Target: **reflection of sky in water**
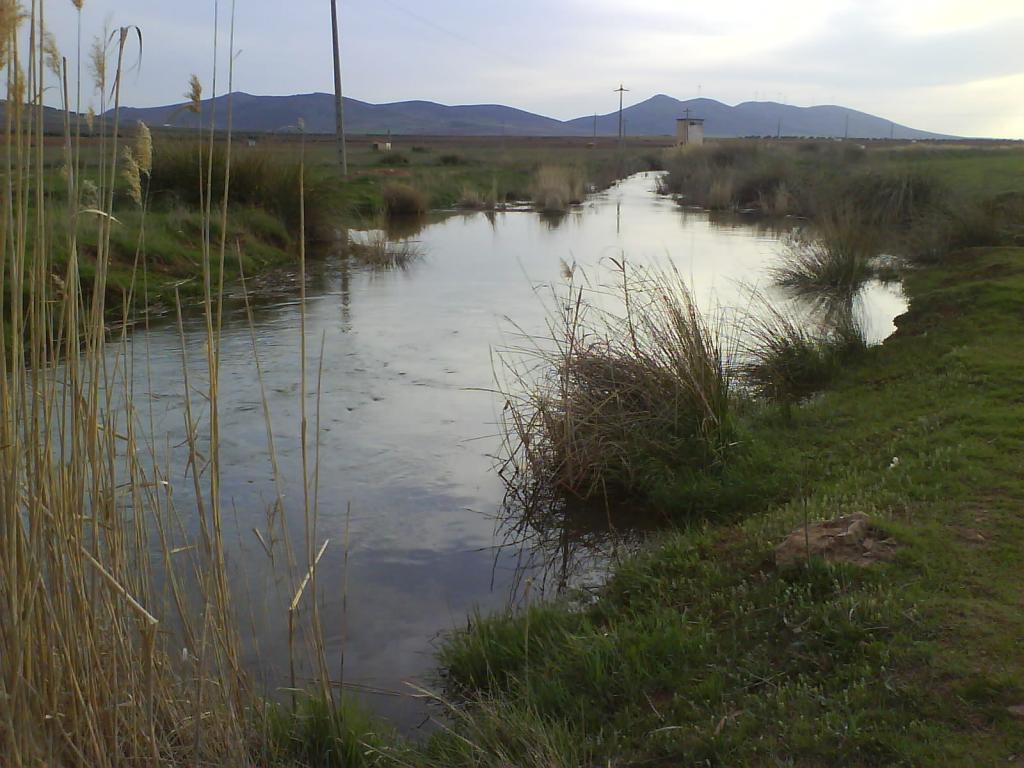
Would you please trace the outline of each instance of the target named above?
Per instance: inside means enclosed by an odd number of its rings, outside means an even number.
[[[631,263],[674,264],[691,283],[698,303],[730,305],[746,302],[740,283],[766,285],[766,264],[780,248],[778,234],[732,221],[711,224],[708,214],[682,211],[670,200],[653,195],[654,176],[639,176],[623,183],[557,221],[526,213],[454,216],[427,228],[417,236],[427,256],[406,271],[368,274],[328,260],[312,279],[307,313],[310,432],[314,429],[316,379],[321,338],[325,348],[320,409],[320,514],[316,541],[333,540],[317,570],[333,670],[337,668],[342,624],[342,581],[346,510],[351,503],[346,681],[400,691],[406,678],[430,679],[434,667],[430,641],[438,632],[462,624],[474,605],[490,610],[506,603],[513,577],[511,553],[494,565],[494,519],[504,492],[488,458],[497,450],[498,399],[486,390],[493,386],[492,350],[520,343],[507,317],[529,333],[543,332],[551,293],[545,286],[560,283],[560,261],[577,262],[593,280],[607,258],[625,254]],[[276,588],[253,528],[266,532],[267,511],[275,497],[249,329],[240,310],[224,323],[221,370],[221,459],[229,557],[242,621],[269,686],[286,685],[287,638],[283,583]],[[256,308],[256,337],[265,377],[292,536],[301,550],[301,458],[299,448],[298,305],[279,295]],[[145,408],[146,383],[139,353],[144,340],[150,345],[156,429],[164,446],[182,443],[180,345],[176,329],[168,327],[135,334],[137,407]],[[888,289],[875,288],[866,301],[875,339],[886,336],[903,300]],[[421,706],[409,700],[375,696],[368,700],[378,710],[409,726],[421,719]],[[193,385],[202,390],[203,325],[194,319],[185,328]],[[192,482],[179,473],[171,479],[178,509],[188,509]],[[184,448],[171,448],[180,466]],[[194,396],[194,408],[206,407]]]

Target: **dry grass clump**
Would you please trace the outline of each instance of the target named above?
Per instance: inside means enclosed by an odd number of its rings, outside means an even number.
[[[850,358],[866,347],[863,332],[855,321],[851,305],[845,305],[847,311],[830,312],[819,322],[783,311],[762,296],[758,296],[745,331],[741,359],[738,365],[738,373],[742,381],[759,396],[787,407],[826,387]]]
[[[912,259],[920,262],[938,259],[951,252],[971,247],[1014,246],[1024,245],[1024,196],[1011,192],[981,202],[971,201],[950,201],[918,218],[902,238],[901,250]]]
[[[771,273],[776,284],[806,298],[814,299],[819,297],[834,298],[854,295],[873,274],[872,262],[879,250],[880,235],[877,229],[863,220],[858,210],[851,205],[841,205],[819,216],[812,231],[803,230],[795,234],[788,243],[788,251]]]
[[[469,210],[494,210],[498,208],[500,203],[496,178],[488,189],[482,192],[477,185],[466,183],[461,189],[457,203],[457,207]]]
[[[538,339],[524,359],[512,351],[503,358],[514,386],[507,387],[505,421],[507,460],[504,475],[512,484],[539,485],[584,498],[613,490],[637,490],[653,462],[671,462],[702,470],[721,460],[728,439],[731,378],[724,357],[722,327],[708,321],[696,306],[687,287],[677,274],[639,271],[620,265],[620,282],[613,291],[622,311],[613,312],[599,308],[606,294],[570,284],[569,295],[551,325],[551,338]]]
[[[360,264],[374,270],[384,271],[397,269],[404,270],[423,257],[423,250],[419,244],[407,238],[395,240],[388,237],[387,231],[381,230],[373,230],[358,238],[353,237],[351,231],[348,246],[348,252]]]
[[[905,226],[932,210],[942,207],[948,196],[948,189],[939,179],[929,174],[915,171],[900,170],[896,171],[873,171],[854,174],[844,181],[835,192],[835,197],[844,201],[857,210],[862,221],[877,226]]]
[[[384,212],[389,216],[412,216],[423,215],[428,209],[428,201],[426,195],[418,189],[407,184],[393,182],[385,185],[381,191],[384,207]]]
[[[770,190],[758,193],[758,209],[770,217],[781,217],[789,215],[798,209],[798,205],[786,182],[781,182]]]
[[[546,212],[559,212],[567,210],[569,206],[582,202],[586,194],[586,179],[582,170],[575,167],[556,165],[542,165],[535,171],[531,186],[531,196],[535,206],[538,210]]]
[[[718,211],[736,208],[736,180],[731,173],[727,172],[712,181],[707,195],[706,204],[707,209]]]
[[[669,172],[660,182],[659,189],[662,193],[679,195],[687,204],[718,210],[757,209],[770,215],[786,215],[797,211],[801,207],[792,192],[794,172],[790,150],[775,148],[770,151],[757,142],[709,143],[701,146],[683,147],[672,153],[666,165]]]

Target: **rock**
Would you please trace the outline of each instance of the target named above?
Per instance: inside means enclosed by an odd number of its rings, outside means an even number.
[[[775,549],[775,561],[777,566],[783,568],[804,564],[811,558],[821,558],[828,562],[846,562],[861,566],[892,560],[896,551],[895,543],[872,525],[869,517],[861,512],[827,521],[810,523],[806,526],[801,526],[789,534]]]
[[[1007,707],[1007,711],[1012,715],[1020,719],[1024,720],[1024,704],[1020,704],[1022,705],[1018,705]]]

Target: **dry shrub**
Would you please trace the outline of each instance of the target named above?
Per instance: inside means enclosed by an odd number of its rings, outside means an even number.
[[[707,196],[706,207],[712,210],[729,210],[735,207],[736,182],[732,173],[726,172],[724,174],[716,178],[711,182],[711,186]]]
[[[418,189],[407,184],[394,182],[386,184],[382,190],[382,195],[385,213],[389,216],[415,216],[424,214],[428,209],[428,203],[426,195]]]

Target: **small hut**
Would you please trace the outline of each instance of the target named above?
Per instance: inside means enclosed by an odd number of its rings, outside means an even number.
[[[677,118],[677,129],[676,134],[677,142],[677,146],[694,145],[702,145],[704,140],[704,119],[690,117],[687,113],[687,117]]]
[[[371,148],[373,152],[387,153],[392,151],[391,132],[389,128],[386,138],[382,140],[378,139],[373,141],[371,144]]]

